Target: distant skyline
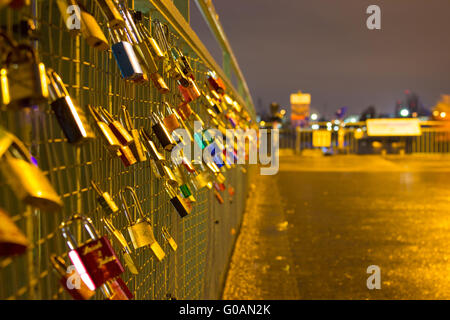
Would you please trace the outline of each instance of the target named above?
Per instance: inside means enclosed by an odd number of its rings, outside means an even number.
[[[450,0],[381,0],[342,0],[338,1],[322,0],[309,1],[303,0],[222,0],[213,2],[249,87],[256,107],[260,98],[266,110],[273,100],[289,110],[289,95],[299,90],[312,93],[312,107],[330,117],[339,107],[348,106],[348,114],[359,114],[370,105],[374,105],[379,113],[393,112],[396,100],[404,99],[404,91],[408,89],[418,94],[426,108],[435,105],[441,94],[450,93],[450,37]],[[219,63],[223,62],[221,52],[193,0],[191,6],[191,25]],[[381,6],[381,30],[368,30],[366,26],[366,9],[371,3]]]

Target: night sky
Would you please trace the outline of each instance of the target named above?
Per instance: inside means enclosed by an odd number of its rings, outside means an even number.
[[[404,99],[405,88],[417,93],[425,106],[434,106],[442,93],[450,93],[450,0],[231,0],[214,0],[216,10],[249,86],[255,105],[261,100],[264,110],[273,101],[279,102],[282,106],[289,107],[289,94],[301,90],[312,94],[312,108],[330,117],[340,106],[348,106],[350,114],[358,114],[372,103],[379,112],[393,112],[396,99]],[[216,59],[221,64],[221,52],[193,1],[191,5],[191,25]],[[366,26],[366,8],[373,3],[381,7],[381,30],[368,30]]]

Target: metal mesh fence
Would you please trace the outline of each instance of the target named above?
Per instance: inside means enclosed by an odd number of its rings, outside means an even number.
[[[0,299],[65,299],[69,297],[59,283],[59,277],[52,269],[49,258],[52,253],[64,256],[67,262],[67,248],[58,230],[58,224],[75,212],[91,217],[96,227],[102,234],[106,233],[100,220],[105,214],[96,201],[96,195],[89,183],[91,179],[96,181],[118,201],[118,192],[127,185],[135,188],[145,214],[152,220],[156,238],[166,252],[166,257],[161,263],[155,259],[148,248],[137,249],[132,253],[140,273],[134,276],[127,269],[122,277],[136,299],[164,299],[168,294],[178,299],[218,298],[221,281],[243,210],[246,188],[246,177],[244,171],[237,167],[226,172],[227,184],[234,186],[236,192],[233,199],[226,191],[222,194],[225,201],[223,205],[218,204],[211,190],[203,189],[194,194],[196,201],[191,215],[181,219],[170,204],[169,198],[160,180],[156,179],[148,162],[141,162],[126,168],[118,158],[111,158],[98,139],[81,146],[75,146],[68,144],[49,105],[43,105],[32,109],[0,112],[0,124],[28,145],[38,163],[64,201],[63,212],[45,213],[22,204],[1,179],[0,184],[0,206],[7,211],[32,244],[25,254],[17,257],[0,259]],[[14,24],[24,17],[34,18],[39,29],[37,45],[40,60],[60,74],[71,96],[82,106],[89,104],[104,107],[114,115],[118,115],[122,104],[127,106],[135,127],[150,127],[149,113],[163,100],[175,106],[181,102],[174,80],[164,73],[162,75],[172,91],[163,97],[151,84],[139,85],[122,80],[111,51],[99,52],[86,45],[82,37],[71,37],[66,30],[55,0],[45,1],[35,1],[35,7],[22,11],[4,10],[0,11],[0,23],[12,34]],[[173,38],[177,45],[188,57],[199,85],[204,85],[208,68],[183,41],[173,34]],[[128,239],[127,222],[123,212],[111,216],[113,223]],[[166,226],[178,245],[178,250],[174,253],[163,239],[161,231]],[[101,14],[94,1],[85,1],[87,10],[95,16],[107,35]],[[194,102],[191,106],[205,122],[205,126],[209,128],[209,119],[203,106]],[[145,17],[145,23],[151,26],[150,19],[158,12],[150,10]],[[20,41],[20,36],[15,33],[15,39]]]

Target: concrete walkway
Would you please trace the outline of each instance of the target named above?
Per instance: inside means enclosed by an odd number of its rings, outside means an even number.
[[[450,209],[450,158],[438,156],[415,156],[399,157],[357,156],[303,157],[290,155],[280,158],[280,172],[275,176],[257,176],[253,182],[253,186],[242,228],[230,266],[224,292],[223,299],[450,299],[450,293]],[[381,290],[369,290],[366,284],[368,276],[367,267],[371,265],[378,265],[381,270]]]

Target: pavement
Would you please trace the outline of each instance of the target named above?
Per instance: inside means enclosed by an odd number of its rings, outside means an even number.
[[[377,156],[344,155],[340,156],[297,156],[287,153],[280,157],[280,172],[274,176],[255,176],[240,232],[231,261],[223,294],[223,299],[450,299],[450,179],[450,157],[437,155]],[[367,284],[368,277],[367,268],[373,265],[380,267],[380,289],[368,289]]]

